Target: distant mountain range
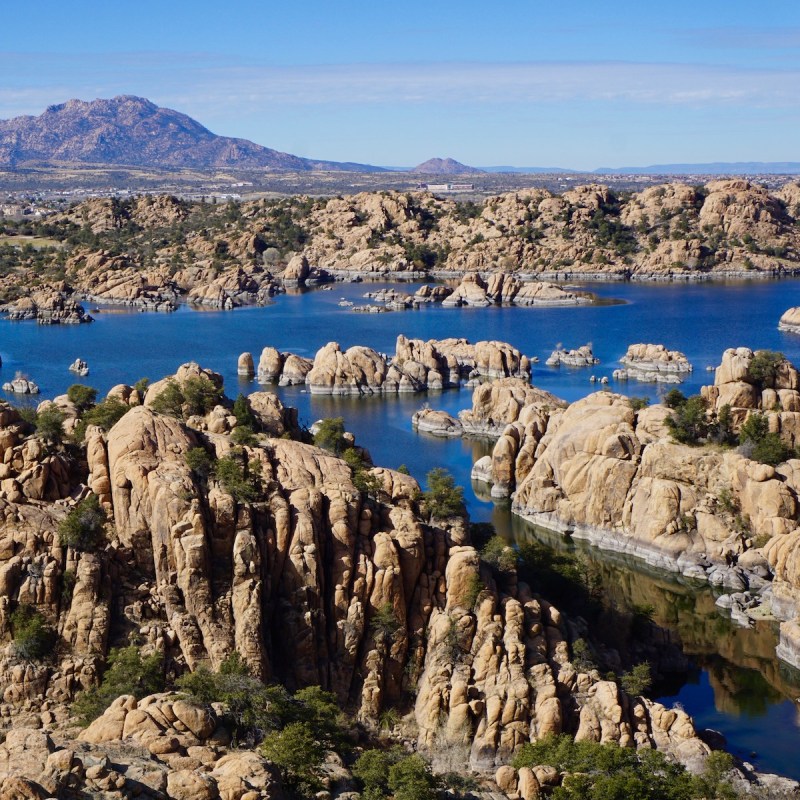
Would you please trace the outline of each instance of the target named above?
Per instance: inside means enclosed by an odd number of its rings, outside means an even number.
[[[656,175],[673,174],[727,175],[790,174],[800,174],[800,162],[713,162],[707,163],[688,164],[684,163],[655,165],[639,167],[601,168],[593,171],[597,174],[619,175],[634,174]]]
[[[16,171],[31,167],[92,166],[138,167],[147,169],[248,170],[292,172],[329,171],[375,172],[401,171],[444,176],[495,173],[630,175],[730,174],[735,175],[800,174],[800,162],[677,163],[635,167],[602,168],[589,172],[565,168],[496,166],[478,168],[465,165],[451,158],[433,158],[412,168],[380,167],[357,163],[308,159],[270,149],[247,140],[216,135],[188,115],[156,105],[147,99],[130,95],[122,95],[114,98],[85,101],[74,99],[48,108],[39,116],[23,116],[0,121],[0,170]]]
[[[0,168],[17,169],[33,164],[60,164],[111,165],[167,169],[221,169],[291,171],[324,170],[370,172],[383,170],[369,165],[307,159],[270,149],[247,140],[216,135],[187,115],[156,105],[145,98],[123,95],[110,99],[101,99],[88,102],[74,99],[48,108],[39,117],[23,116],[0,122]]]

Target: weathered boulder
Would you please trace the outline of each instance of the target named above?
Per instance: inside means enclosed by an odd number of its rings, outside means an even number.
[[[678,351],[670,351],[664,345],[642,344],[630,345],[625,355],[620,361],[626,369],[614,371],[615,380],[636,380],[644,382],[679,383],[685,375],[692,371],[692,367],[685,355]]]

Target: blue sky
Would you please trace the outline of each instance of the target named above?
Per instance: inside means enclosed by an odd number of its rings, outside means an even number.
[[[667,3],[575,0],[560,4],[541,0],[361,2],[318,0],[295,2],[144,0],[100,3],[93,0],[41,0],[4,7],[0,35],[0,118],[39,113],[48,105],[74,97],[85,99],[135,93],[193,116],[216,133],[244,137],[273,148],[305,156],[409,166],[433,156],[449,156],[473,165],[566,166],[580,169],[660,163],[720,161],[800,161],[800,1],[672,0]]]

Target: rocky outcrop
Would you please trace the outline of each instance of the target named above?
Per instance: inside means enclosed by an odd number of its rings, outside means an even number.
[[[25,433],[16,412],[0,409],[0,441],[6,473],[0,504],[0,635],[7,644],[0,653],[0,721],[21,705],[44,710],[38,722],[56,728],[65,721],[64,705],[78,689],[94,682],[109,646],[135,635],[144,654],[161,652],[173,671],[219,666],[235,649],[255,675],[295,688],[319,683],[368,724],[385,708],[403,702],[413,684],[419,749],[445,748],[482,770],[506,762],[517,745],[550,733],[568,732],[580,739],[666,749],[687,761],[708,753],[685,715],[625,694],[597,674],[580,672],[570,660],[570,629],[563,615],[513,574],[499,582],[471,545],[465,519],[436,520],[421,516],[419,485],[409,476],[387,469],[366,467],[374,483],[368,491],[357,488],[350,465],[325,450],[283,437],[286,420],[279,402],[260,392],[249,401],[256,418],[276,425],[270,437],[235,447],[226,427],[211,425],[224,405],[184,420],[154,412],[154,401],[171,381],[181,387],[200,376],[214,384],[218,375],[188,363],[173,377],[150,386],[143,405],[134,405],[107,433],[88,428],[86,460],[70,462],[68,451],[53,453]],[[52,758],[65,777],[73,773],[103,791],[124,790],[128,780],[150,783],[173,797],[273,797],[272,770],[259,756],[228,750],[213,712],[166,694],[138,700],[122,696],[69,747],[30,746],[47,755],[70,749],[85,769],[65,753]],[[55,531],[66,513],[89,483],[110,515],[104,543],[88,552],[61,545]],[[9,640],[8,611],[24,601],[35,606],[55,627],[60,644],[41,664],[22,663]],[[537,412],[516,405],[515,392],[525,393],[524,383],[506,381],[507,411],[530,428],[571,413],[543,403]],[[186,455],[200,447],[210,460],[228,458],[249,490],[224,481],[224,471],[193,471]],[[114,759],[93,761],[96,748],[113,749]],[[66,571],[75,574],[71,597],[64,591]],[[139,757],[125,770],[128,749],[137,745]],[[387,613],[393,617],[391,637],[382,630]],[[748,489],[758,510],[764,496]],[[19,780],[38,780],[24,771]]]
[[[469,206],[421,192],[365,192],[347,197],[260,200],[215,208],[203,203],[190,204],[169,196],[87,201],[49,219],[65,252],[67,281],[83,296],[148,309],[168,309],[192,292],[191,302],[226,308],[248,303],[267,303],[273,293],[305,283],[370,274],[465,276],[461,288],[437,287],[416,293],[413,303],[444,299],[468,305],[498,303],[559,305],[586,302],[583,291],[546,283],[586,278],[664,280],[704,280],[719,274],[748,277],[794,274],[800,266],[797,184],[788,184],[774,194],[746,180],[719,180],[700,188],[673,182],[624,196],[598,184],[575,187],[558,195],[542,189],[508,192]],[[20,251],[18,264],[3,282],[18,295],[42,275],[32,256]],[[91,245],[67,243],[75,225],[89,227],[98,239]],[[118,229],[125,229],[126,254],[118,254]],[[155,228],[163,228],[169,235],[153,237]]]
[[[39,394],[39,387],[34,381],[18,373],[13,380],[3,383],[2,387],[3,391],[16,394],[28,395]]]
[[[659,567],[741,590],[767,591],[773,611],[784,618],[800,617],[800,573],[796,568],[800,498],[800,462],[793,459],[776,467],[751,461],[743,453],[711,447],[693,447],[673,442],[664,420],[674,412],[663,405],[635,409],[627,398],[606,392],[593,394],[564,408],[524,395],[531,387],[496,384],[475,390],[472,412],[460,413],[463,430],[469,431],[468,421],[484,421],[495,415],[512,422],[503,429],[490,456],[477,463],[472,477],[492,483],[495,496],[512,495],[512,511],[541,525],[587,539],[604,548],[631,553]],[[750,367],[755,354],[744,349],[725,351],[714,386],[703,389],[712,419],[727,405],[734,427],[764,403]],[[787,406],[796,401],[797,372],[786,361],[774,361],[770,392],[782,392]],[[767,412],[771,430],[794,442],[793,412],[773,410]],[[796,662],[798,657],[789,655],[795,638],[789,625],[784,627],[780,655]],[[484,424],[487,434],[498,436],[500,424]],[[729,403],[733,396],[748,398],[749,407]],[[774,396],[766,394],[769,409]]]
[[[641,344],[629,345],[626,355],[619,360],[626,368],[614,371],[613,376],[615,380],[634,380],[651,383],[680,383],[687,374],[692,372],[692,366],[684,354],[678,351],[670,351],[664,345]]]
[[[281,276],[283,282],[285,286],[297,286],[305,284],[306,280],[310,274],[310,270],[309,263],[306,257],[302,255],[295,255],[289,261]]]
[[[174,800],[252,800],[286,797],[276,768],[256,752],[241,751],[230,746],[230,734],[210,709],[193,705],[178,695],[150,695],[138,701],[130,695],[123,695],[77,739],[31,727],[10,731],[0,749],[0,778],[2,797],[30,799],[74,795],[100,797],[168,797]]]
[[[525,426],[534,422],[540,426],[543,432],[550,414],[564,408],[566,403],[550,393],[532,386],[527,381],[516,378],[508,378],[481,385],[474,389],[471,409],[460,412],[459,419],[466,433],[496,438],[501,435],[508,425],[519,422]]]
[[[558,366],[581,367],[594,365],[599,363],[599,359],[594,356],[591,346],[587,344],[575,349],[568,350],[560,347],[553,351],[546,361],[547,366]]]
[[[399,335],[395,354],[391,358],[368,347],[354,346],[343,351],[337,342],[330,342],[317,352],[313,361],[265,347],[259,360],[258,375],[259,382],[266,383],[277,379],[280,385],[307,384],[313,394],[353,395],[416,392],[458,386],[465,380],[467,387],[484,381],[511,376],[530,378],[530,360],[507,343],[491,341],[472,344],[467,339],[453,339],[422,341]]]
[[[145,311],[170,312],[176,310],[180,292],[167,269],[141,269],[126,256],[113,254],[109,251],[101,250],[94,252],[76,254],[69,262],[70,270],[75,276],[72,280],[79,285],[81,294],[88,300],[109,305],[135,308]]]
[[[91,322],[93,318],[85,312],[84,308],[68,295],[67,291],[49,291],[45,290],[35,292],[3,307],[9,320],[35,320],[40,324],[75,324]]]
[[[87,362],[77,357],[74,362],[68,367],[69,371],[73,372],[80,376],[84,377],[89,374],[89,368]]]
[[[626,697],[613,682],[599,680],[599,675],[583,673],[572,666],[564,616],[523,583],[508,593],[499,590],[471,547],[452,547],[446,571],[447,599],[445,607],[433,609],[429,625],[427,651],[415,708],[421,746],[447,748],[461,762],[478,769],[488,769],[506,761],[520,744],[552,734],[569,733],[581,740],[618,742],[624,746],[653,746],[668,750],[686,762],[703,757],[708,749],[697,738],[689,716],[645,700]],[[470,588],[479,576],[487,588],[475,598]]]
[[[800,307],[792,307],[785,312],[780,318],[778,328],[781,330],[793,333],[800,333]]]
[[[428,406],[419,410],[412,415],[412,427],[418,431],[445,438],[456,438],[462,436],[463,430],[460,421],[444,411],[432,409]]]
[[[459,284],[441,300],[443,307],[457,307],[461,306],[482,307],[497,304],[525,306],[556,306],[588,304],[593,300],[590,294],[570,291],[551,283],[534,281],[530,282],[522,282],[509,273],[501,272],[493,272],[486,280],[478,273],[466,273]],[[427,293],[427,297],[436,298],[435,294]],[[417,294],[428,288],[423,286]]]
[[[252,354],[248,352],[240,354],[237,363],[237,374],[242,377],[251,378],[255,376],[255,367]]]
[[[739,426],[752,412],[759,411],[767,415],[770,429],[779,434],[786,443],[793,447],[800,442],[800,377],[794,366],[779,354],[768,351],[753,351],[748,348],[731,348],[724,352],[720,366],[716,369],[714,385],[701,388],[701,392],[712,412],[718,415],[726,405],[734,425]]]

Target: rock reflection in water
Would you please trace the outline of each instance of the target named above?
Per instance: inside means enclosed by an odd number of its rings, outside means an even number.
[[[578,554],[601,580],[604,602],[622,611],[632,611],[637,607],[649,606],[653,609],[652,620],[668,631],[672,640],[680,645],[691,665],[680,684],[658,699],[668,705],[678,702],[695,718],[698,725],[714,727],[725,735],[732,750],[745,759],[757,762],[759,768],[800,777],[796,754],[800,739],[800,710],[796,701],[800,694],[800,673],[777,659],[775,652],[778,635],[776,623],[761,620],[749,628],[738,627],[715,603],[717,595],[708,585],[679,576],[655,571],[636,559],[595,549],[583,542],[572,541],[513,516],[503,506],[497,505],[492,520],[500,533],[519,545],[535,540],[559,552],[569,551]],[[772,743],[778,718],[788,747],[774,747]]]

